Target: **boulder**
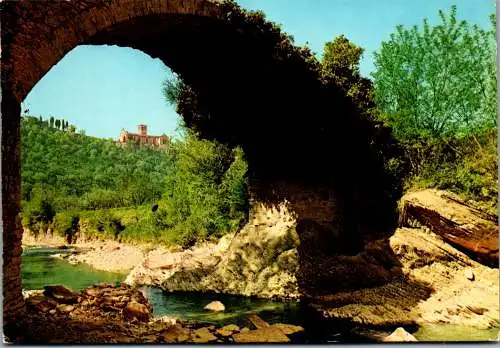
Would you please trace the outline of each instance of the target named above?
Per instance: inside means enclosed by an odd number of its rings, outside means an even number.
[[[281,343],[290,342],[289,338],[278,328],[271,326],[255,330],[251,330],[246,332],[241,332],[232,336],[236,343]]]
[[[57,306],[57,310],[61,313],[65,313],[65,314],[69,313],[74,310],[75,307],[71,305],[63,304]]]
[[[415,337],[399,326],[392,334],[383,339],[383,342],[414,342],[418,341]]]
[[[491,267],[498,267],[499,261],[498,228],[496,217],[479,210],[462,200],[457,196],[449,192],[431,189],[406,194],[402,199],[402,207],[399,220],[401,226],[408,225],[411,219],[417,220],[422,225],[426,226],[433,232],[439,235],[446,241],[465,253],[478,262]]]
[[[240,331],[240,329],[237,325],[232,324],[228,325],[227,325],[215,331],[220,336],[226,337],[231,336],[231,335]]]
[[[52,302],[54,301],[46,300],[42,300],[42,301],[37,303],[36,306],[40,311],[45,312],[49,312],[54,309],[57,305],[57,303]]]
[[[221,328],[223,329],[233,331],[240,331],[240,329],[238,325],[232,324],[228,324],[230,325],[227,325]]]
[[[269,327],[270,325],[262,319],[256,315],[250,315],[248,318],[249,321],[258,329]]]
[[[53,286],[46,286],[44,287],[45,291],[44,290],[44,295],[50,298],[54,298],[56,301],[60,303],[73,304],[78,302],[78,295],[74,293],[69,289],[61,285],[57,285]]]
[[[95,288],[89,288],[85,290],[84,293],[89,296],[94,297],[100,296],[99,295],[99,289]]]
[[[205,311],[206,310],[217,312],[225,311],[225,306],[219,301],[213,301],[204,307]]]
[[[149,252],[144,262],[138,263],[126,278],[125,282],[132,285],[149,285],[163,288],[166,291],[188,291],[237,294],[265,298],[300,298],[300,293],[296,275],[299,270],[299,261],[297,248],[300,243],[300,239],[295,227],[296,221],[294,214],[284,202],[283,204],[270,207],[260,204],[253,214],[260,222],[255,226],[250,222],[235,234],[228,234],[221,238],[218,243],[205,243],[184,251],[174,252],[160,249]],[[272,221],[272,227],[268,226]]]
[[[206,327],[195,330],[193,333],[193,336],[192,341],[196,343],[208,343],[217,341],[217,337],[213,335],[207,327]]]
[[[123,312],[124,317],[128,320],[131,320],[135,318],[140,321],[144,321],[145,322],[149,321],[151,314],[150,310],[147,306],[136,301],[132,300],[127,305],[124,309]]]
[[[179,325],[176,325],[169,327],[166,332],[162,333],[165,339],[165,341],[169,342],[178,343],[186,342],[189,338],[189,330]]]

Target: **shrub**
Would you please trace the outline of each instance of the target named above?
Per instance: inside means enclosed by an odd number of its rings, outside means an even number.
[[[407,157],[412,166],[405,183],[406,189],[435,188],[453,191],[466,199],[470,199],[479,202],[481,206],[493,214],[497,214],[496,207],[498,199],[498,178],[497,163],[498,159],[497,148],[497,134],[496,129],[490,129],[478,135],[471,135],[461,138],[444,138],[432,141],[419,139],[404,144]]]
[[[72,212],[61,212],[56,214],[53,225],[54,232],[59,235],[68,238],[68,241],[70,244],[78,230],[79,222],[79,214]]]

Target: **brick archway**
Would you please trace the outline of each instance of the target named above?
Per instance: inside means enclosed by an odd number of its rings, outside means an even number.
[[[86,1],[78,0],[74,1],[35,2],[23,1],[15,4],[11,3],[3,3],[6,23],[2,25],[2,36],[6,38],[7,42],[2,44],[9,52],[4,61],[2,56],[2,80],[7,77],[12,85],[12,92],[18,101],[22,101],[37,82],[61,59],[71,50],[78,45],[91,42],[93,37],[105,35],[109,28],[121,23],[139,18],[164,16],[191,17],[205,17],[217,19],[222,15],[217,2],[208,0],[171,0],[165,1],[143,0],[118,0]],[[106,44],[121,44],[112,40],[108,35]],[[127,42],[130,47],[141,49],[150,54],[144,47],[134,47],[133,43]]]
[[[75,1],[6,1],[1,3],[2,23],[1,81],[2,85],[1,118],[2,178],[3,262],[3,308],[4,330],[7,337],[17,335],[16,324],[22,319],[26,311],[21,291],[22,287],[20,273],[22,227],[19,219],[20,205],[20,104],[38,81],[67,53],[79,44],[87,43],[114,26],[127,21],[133,21],[137,18],[167,16],[178,18],[182,17],[197,20],[204,17],[217,20],[222,14],[217,3],[209,0],[112,0],[84,1]],[[130,42],[125,45],[141,49],[146,53],[155,54]],[[110,38],[108,44],[119,44]]]

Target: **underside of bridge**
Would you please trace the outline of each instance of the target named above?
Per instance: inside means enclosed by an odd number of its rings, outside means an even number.
[[[289,38],[259,14],[245,12],[232,2],[217,3],[206,0],[98,0],[42,2],[30,1],[2,2],[2,177],[4,322],[7,330],[25,312],[21,291],[20,264],[22,230],[19,217],[20,207],[20,104],[33,87],[65,54],[78,45],[116,45],[138,49],[162,61],[181,77],[193,92],[196,111],[183,113],[184,121],[203,137],[243,147],[249,164],[250,186],[252,204],[275,205],[286,200],[298,217],[299,226],[307,225],[330,231],[339,252],[353,253],[363,248],[363,241],[387,230],[393,220],[395,198],[384,175],[382,164],[370,147],[370,129],[362,122],[350,100],[335,89],[325,88],[318,75],[317,63],[309,51],[293,46]]]

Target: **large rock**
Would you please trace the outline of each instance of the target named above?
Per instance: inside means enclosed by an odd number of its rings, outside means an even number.
[[[204,307],[205,311],[206,310],[217,312],[221,312],[225,310],[225,306],[219,301],[213,301]]]
[[[407,226],[410,219],[415,219],[421,224],[426,226],[433,232],[438,234],[449,243],[464,251],[474,259],[482,264],[493,267],[498,267],[499,259],[498,230],[497,218],[479,210],[466,203],[454,194],[444,191],[429,189],[408,194],[402,198],[402,206],[400,218],[400,225]]]
[[[131,300],[123,310],[123,314],[126,319],[131,320],[135,318],[140,321],[144,321],[145,322],[149,321],[150,317],[151,317],[151,313],[149,309],[146,305],[140,303],[133,300]]]
[[[240,331],[240,329],[237,325],[231,324],[221,327],[221,328],[216,330],[216,333],[221,336],[226,337],[231,336],[231,335]]]
[[[277,323],[277,324],[270,325],[279,329],[285,334],[288,335],[296,334],[295,333],[304,331],[304,327],[289,324]]]
[[[65,314],[69,313],[74,310],[75,307],[71,305],[62,304],[57,306],[57,311],[58,311]]]
[[[400,327],[399,327],[390,335],[383,339],[383,342],[414,342],[418,341],[415,337],[402,328]]]
[[[327,295],[315,297],[311,302],[311,306],[321,312],[324,317],[345,320],[357,325],[386,326],[400,326],[430,323],[453,324],[484,329],[500,326],[499,309],[499,270],[487,267],[476,262],[444,241],[441,237],[421,228],[402,228],[397,230],[389,240],[389,246],[396,258],[399,265],[394,267],[393,276],[387,283],[379,286],[355,290],[337,292]],[[475,275],[475,280],[471,281],[464,276],[466,269]]]
[[[270,326],[268,323],[256,315],[255,314],[249,316],[248,319],[257,329],[260,329],[265,328]]]
[[[192,341],[195,343],[208,343],[217,341],[217,337],[212,334],[208,328],[204,327],[196,330],[193,332],[193,336]]]
[[[44,287],[45,291],[44,290],[44,295],[48,297],[53,298],[58,302],[61,303],[72,304],[77,302],[78,300],[78,294],[74,293],[69,289],[61,285],[56,285],[54,286],[46,286]]]
[[[177,343],[181,343],[185,342],[189,339],[190,335],[190,334],[189,330],[179,325],[176,325],[169,327],[167,331],[164,334],[165,340],[169,342]]]
[[[227,293],[268,298],[296,298],[300,296],[296,275],[299,269],[297,248],[300,242],[296,229],[296,220],[286,206],[281,206],[270,209],[256,209],[254,215],[260,217],[257,222],[253,221],[235,234],[226,235],[216,244],[207,243],[189,250],[174,252],[156,250],[149,253],[145,261],[131,271],[125,282],[132,285],[149,285],[162,287],[165,291],[194,291]]]

